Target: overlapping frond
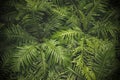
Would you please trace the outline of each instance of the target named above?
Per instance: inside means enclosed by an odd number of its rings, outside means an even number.
[[[115,54],[113,44],[109,43],[106,43],[106,45],[102,44],[104,45],[100,44],[102,45],[99,49],[95,57],[95,62],[93,64],[94,69],[96,76],[97,80],[105,79],[106,77],[112,73],[112,71],[116,69],[117,67],[116,63],[117,61],[115,58]]]
[[[51,3],[46,0],[25,0],[27,3],[27,8],[32,11],[45,10],[45,9],[50,7],[51,5],[49,4]]]
[[[112,37],[113,38],[114,37],[115,39],[116,35],[116,34],[119,30],[116,26],[109,22],[103,24],[103,22],[96,22],[96,25],[95,23],[93,28],[91,28],[90,33],[91,33],[99,37],[100,39],[100,37],[105,38],[111,38]]]
[[[54,13],[60,15],[58,16],[67,17],[69,15],[68,8],[66,7],[56,7],[58,8],[53,8],[52,10]]]
[[[19,43],[22,42],[31,42],[36,40],[37,39],[33,37],[19,26],[20,25],[13,25],[9,27],[5,30],[5,32],[4,33],[8,39],[9,40],[13,40]]]
[[[18,47],[18,49],[15,53],[15,55],[13,55],[12,66],[13,71],[18,71],[25,70],[27,66],[29,69],[30,64],[31,66],[37,58],[37,57],[40,53],[39,54],[38,48],[39,46],[35,43],[32,44],[30,45],[29,43],[27,46],[27,44],[24,46]]]
[[[93,69],[91,69],[87,66],[86,65],[84,62],[83,55],[81,53],[81,55],[77,57],[75,63],[76,61],[76,66],[80,68],[81,70],[82,75],[85,76],[86,79],[89,80],[96,80],[96,78],[95,73],[91,70]],[[83,52],[83,54],[84,54],[84,53]]]
[[[65,65],[69,60],[68,55],[66,51],[63,47],[58,45],[58,42],[54,40],[51,40],[47,42],[42,45],[43,52],[44,51],[47,55],[48,61],[50,65],[56,64]]]

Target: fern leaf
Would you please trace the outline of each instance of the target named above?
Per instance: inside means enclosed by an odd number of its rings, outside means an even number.
[[[77,39],[82,35],[83,35],[82,31],[80,30],[76,30],[68,29],[70,30],[65,30],[67,31],[63,30],[61,31],[56,33],[56,34],[51,37],[61,40],[66,40],[68,43],[70,40],[73,41],[77,38]]]
[[[74,62],[77,64],[75,65],[81,69],[81,72],[84,77],[85,76],[86,79],[89,80],[96,80],[96,78],[95,73],[91,70],[93,69],[91,69],[87,66],[86,65],[84,62],[83,55],[82,54],[76,58]]]
[[[18,50],[13,57],[13,63],[12,61],[13,66],[12,67],[13,71],[20,71],[26,69],[26,67],[28,67],[33,64],[39,54],[39,52],[37,48],[38,48],[38,45],[36,44],[30,44],[32,45],[27,45],[20,47],[18,47]]]
[[[14,40],[18,42],[31,42],[36,40],[36,38],[35,38],[30,35],[25,31],[18,25],[13,25],[13,26],[6,29],[5,32],[6,37],[7,35],[8,40]]]
[[[98,37],[109,38],[110,35],[113,39],[114,38],[116,37],[116,31],[117,33],[119,29],[116,28],[118,27],[116,27],[109,22],[105,24],[102,23],[102,22],[98,22],[93,26],[95,27],[91,28],[90,33],[95,34],[97,34]]]
[[[52,63],[52,65],[57,63],[61,65],[66,65],[66,63],[67,63],[69,59],[67,55],[66,50],[61,46],[57,46],[58,44],[55,40],[51,40],[43,44],[42,48],[43,48],[44,51],[45,49],[45,54],[46,52],[48,59],[48,63],[49,61],[51,65]]]
[[[66,16],[67,18],[68,13],[67,9],[69,8],[65,7],[62,8],[60,7],[61,8],[57,7],[57,9],[55,9],[53,8],[52,10],[54,13],[64,17]]]
[[[97,80],[99,80],[106,79],[104,78],[111,74],[111,72],[115,70],[117,67],[116,63],[117,61],[115,58],[115,54],[114,49],[112,44],[108,43],[109,44],[103,45],[100,49],[99,47],[100,51],[99,50],[95,57],[95,62],[93,64],[95,65],[93,65]]]
[[[27,9],[29,9],[31,11],[46,10],[46,8],[50,8],[51,7],[50,2],[48,2],[45,0],[34,0],[36,1],[30,0],[25,0],[27,3]]]

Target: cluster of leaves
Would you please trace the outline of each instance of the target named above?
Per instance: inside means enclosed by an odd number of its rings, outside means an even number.
[[[109,77],[117,68],[118,62],[116,58],[115,52],[115,46],[117,42],[117,34],[119,31],[119,27],[113,23],[111,18],[115,15],[114,11],[110,9],[108,10],[107,6],[108,0],[21,0],[10,0],[3,5],[13,8],[9,12],[5,12],[2,16],[3,21],[0,25],[0,30],[1,34],[0,35],[3,41],[0,45],[2,48],[0,49],[1,63],[0,61],[1,67],[1,71],[6,72],[2,74],[8,73],[11,75],[8,76],[9,80],[114,80]]]

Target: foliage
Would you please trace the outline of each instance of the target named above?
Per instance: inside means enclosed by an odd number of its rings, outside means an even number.
[[[111,80],[110,77],[117,68],[118,61],[115,54],[116,50],[115,48],[117,41],[117,34],[119,30],[118,26],[114,24],[115,19],[114,17],[114,22],[111,18],[116,14],[112,9],[107,8],[108,2],[107,0],[22,0],[24,1],[18,0],[19,1],[14,0],[10,0],[5,3],[3,7],[8,6],[11,8],[8,12],[2,12],[5,14],[0,18],[4,21],[0,23],[0,35],[2,39],[0,45],[1,49],[0,50],[1,63],[0,61],[2,71],[5,76],[6,72],[11,74],[8,76],[9,80]],[[114,12],[111,15],[110,12]]]

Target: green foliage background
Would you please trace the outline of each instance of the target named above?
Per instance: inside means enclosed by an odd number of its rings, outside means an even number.
[[[119,62],[116,57],[116,52],[120,49],[117,47],[118,41],[118,34],[120,30],[119,25],[117,12],[113,8],[109,7],[109,0],[10,0],[3,4],[6,11],[1,12],[2,16],[1,17],[2,21],[0,23],[0,34],[1,38],[0,43],[1,48],[0,49],[0,55],[1,59],[0,64],[1,71],[0,78],[4,80],[119,80],[115,77],[111,77],[115,75],[115,71],[119,69]]]

